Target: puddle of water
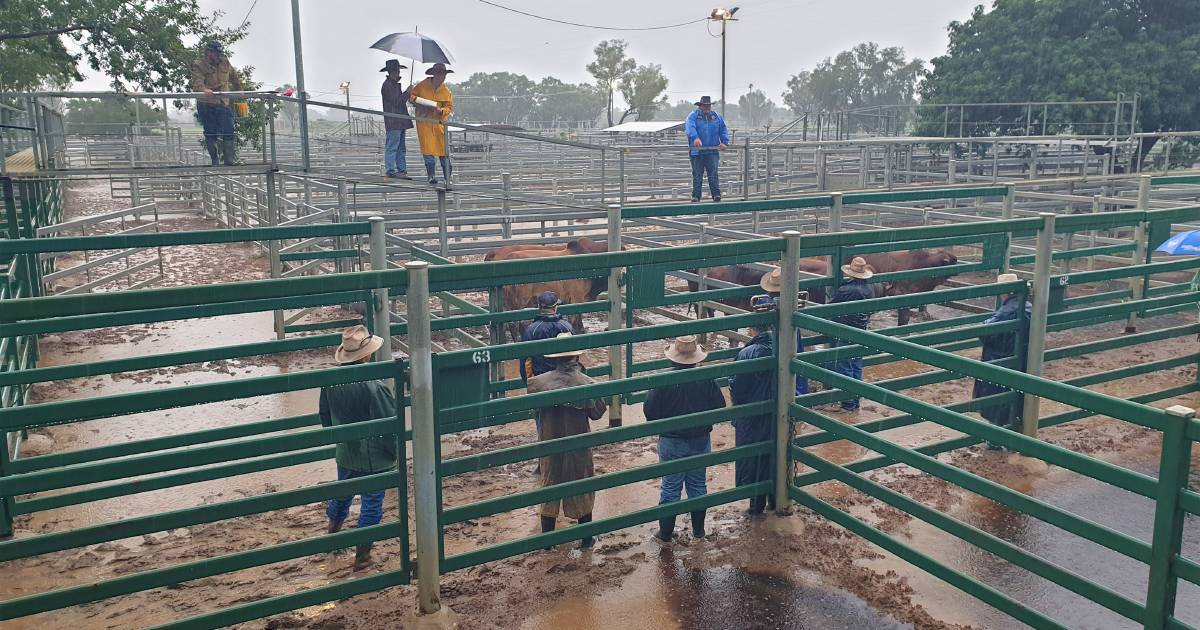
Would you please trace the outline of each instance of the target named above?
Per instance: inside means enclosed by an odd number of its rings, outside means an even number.
[[[565,600],[546,612],[529,618],[522,626],[522,630],[557,630],[562,627],[583,630],[607,630],[611,628],[639,628],[661,630],[739,630],[753,628],[818,628],[823,629],[910,628],[876,611],[854,596],[813,583],[803,582],[776,573],[749,571],[729,567],[687,568],[671,547],[666,547],[631,574],[619,588],[598,595]]]

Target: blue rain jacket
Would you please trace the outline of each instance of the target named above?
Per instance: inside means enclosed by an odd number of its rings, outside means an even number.
[[[696,156],[702,151],[717,151],[718,144],[724,144],[728,145],[730,141],[728,129],[725,122],[720,115],[713,111],[705,113],[698,108],[691,112],[687,118],[685,128],[691,155]],[[698,137],[705,149],[699,149],[694,146],[694,142]]]

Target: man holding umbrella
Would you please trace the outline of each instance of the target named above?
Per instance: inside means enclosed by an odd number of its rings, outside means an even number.
[[[436,171],[436,162],[440,161],[443,175],[448,188],[451,170],[444,123],[453,112],[453,98],[451,92],[445,85],[446,76],[453,71],[446,68],[445,63],[436,63],[424,73],[429,77],[411,88],[410,101],[415,104],[416,128],[423,158],[430,184],[437,184]]]
[[[411,179],[407,174],[405,137],[407,129],[412,128],[413,124],[411,119],[385,116],[386,141],[384,153],[386,176],[390,178]],[[383,112],[408,116],[407,104],[410,92],[403,89],[399,70],[408,67],[400,64],[397,59],[389,59],[380,71],[388,72],[381,89]]]

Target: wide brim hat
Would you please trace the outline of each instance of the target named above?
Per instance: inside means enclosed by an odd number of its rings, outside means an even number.
[[[546,358],[557,358],[576,357],[581,356],[585,351],[581,349],[579,350],[572,350],[542,355]],[[555,337],[555,339],[573,336],[573,334],[569,332],[561,332]]]
[[[425,75],[431,76],[435,74],[442,73],[454,73],[454,70],[448,69],[444,63],[436,63],[430,68],[425,71]]]
[[[1014,273],[1005,273],[1003,274],[999,274],[996,279],[996,283],[1004,283],[1015,282],[1019,280],[1019,276]]]
[[[373,354],[382,347],[384,340],[380,337],[372,335],[366,327],[361,325],[356,325],[343,331],[341,344],[335,351],[335,360],[339,363],[352,363]]]
[[[399,61],[395,59],[391,59],[386,62],[384,67],[379,70],[379,72],[386,72],[390,68],[394,66],[397,70],[401,69],[405,69],[409,68],[405,65],[401,65]]]
[[[778,293],[782,291],[782,284],[781,269],[777,267],[764,274],[760,280],[760,287],[767,292]]]
[[[850,264],[842,265],[841,268],[843,275],[858,279],[869,279],[874,275],[874,271],[869,267],[864,259],[860,257],[855,257]]]
[[[705,105],[712,105],[712,100],[711,96],[701,96],[701,99],[693,104],[697,106],[704,104]]]
[[[664,353],[666,357],[675,363],[687,365],[692,365],[697,364],[705,360],[708,355],[707,351],[697,342],[697,338],[692,335],[677,337]]]

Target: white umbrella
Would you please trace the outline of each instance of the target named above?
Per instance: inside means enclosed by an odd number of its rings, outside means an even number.
[[[406,32],[404,33],[393,33],[382,38],[373,44],[371,48],[382,50],[423,63],[440,63],[451,64],[455,62],[451,53],[441,44],[432,38],[417,32]]]

